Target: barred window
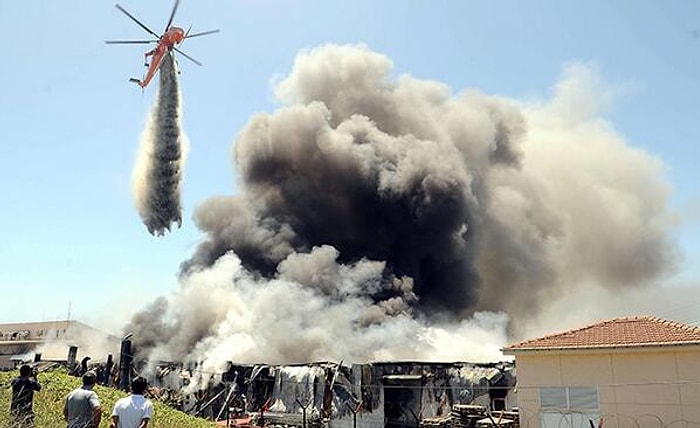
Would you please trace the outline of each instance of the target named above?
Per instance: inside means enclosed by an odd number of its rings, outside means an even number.
[[[543,410],[549,409],[564,410],[598,410],[598,392],[597,387],[539,387],[540,408]]]
[[[539,393],[541,424],[542,428],[589,428],[593,426],[598,426],[599,412],[598,391],[597,387],[563,387],[539,387]]]

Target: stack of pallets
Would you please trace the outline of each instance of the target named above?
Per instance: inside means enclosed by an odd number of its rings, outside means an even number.
[[[451,428],[451,423],[452,419],[450,415],[445,417],[439,417],[424,419],[420,421],[419,428]]]
[[[303,427],[303,415],[296,413],[284,413],[268,412],[263,414],[261,422],[259,414],[253,415],[251,419],[251,424],[259,426],[263,425],[267,427]],[[307,416],[306,425],[307,428],[324,428],[323,420],[317,416]]]
[[[485,406],[477,405],[471,405],[455,404],[452,408],[451,416],[452,418],[452,428],[475,428],[477,421],[487,417],[487,409]]]

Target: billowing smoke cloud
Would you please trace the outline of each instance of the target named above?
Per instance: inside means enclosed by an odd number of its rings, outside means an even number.
[[[180,228],[182,210],[180,200],[180,191],[182,171],[184,164],[185,138],[181,123],[181,106],[180,93],[176,67],[172,55],[165,55],[160,71],[160,83],[158,93],[142,138],[133,174],[133,189],[136,208],[143,222],[151,234],[164,235],[175,222]]]
[[[526,104],[469,90],[455,95],[445,84],[403,76],[393,80],[391,60],[364,47],[327,45],[299,55],[290,74],[277,85],[276,94],[283,105],[276,113],[254,115],[238,136],[233,153],[242,178],[241,195],[212,197],[197,208],[194,220],[207,237],[183,266],[179,291],[141,314],[129,327],[152,358],[197,359],[215,367],[223,361],[280,363],[329,359],[355,361],[385,359],[492,360],[500,358],[499,347],[505,344],[508,320],[519,326],[536,316],[544,304],[590,283],[608,290],[623,290],[651,284],[673,268],[675,253],[662,164],[656,158],[627,144],[598,113],[607,93],[589,68],[578,65],[568,67],[550,100]]]

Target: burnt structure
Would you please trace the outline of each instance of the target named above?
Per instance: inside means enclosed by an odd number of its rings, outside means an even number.
[[[182,392],[189,391],[181,399],[181,409],[190,413],[215,420],[243,418],[253,425],[284,425],[310,427],[314,426],[378,428],[419,427],[423,421],[435,418],[449,418],[455,405],[477,405],[492,411],[510,408],[514,400],[515,372],[514,365],[508,362],[481,364],[468,363],[398,362],[377,362],[347,366],[340,363],[320,362],[294,365],[247,365],[231,364],[228,370],[217,379],[212,378],[203,386],[188,385],[187,376],[177,375],[183,381]],[[191,369],[191,382],[195,382],[197,367]],[[154,383],[166,384],[166,379],[162,377]]]
[[[121,341],[120,353],[119,372],[119,384],[118,382],[119,389],[126,390],[130,387],[131,375],[133,358],[131,350],[131,340],[126,338]]]

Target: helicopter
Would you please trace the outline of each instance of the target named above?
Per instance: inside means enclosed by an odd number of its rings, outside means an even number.
[[[111,44],[157,44],[154,48],[144,54],[144,65],[147,69],[143,78],[144,79],[130,78],[129,81],[138,84],[141,88],[145,89],[151,81],[161,66],[166,54],[170,54],[174,51],[201,67],[203,64],[181,51],[177,46],[180,45],[187,39],[218,33],[219,29],[190,34],[191,27],[186,31],[180,27],[172,25],[176,13],[181,0],[176,0],[173,7],[163,33],[160,36],[140,21],[119,4],[115,4],[116,8],[132,20],[148,33],[155,37],[155,39],[145,40],[108,40],[104,43]]]

